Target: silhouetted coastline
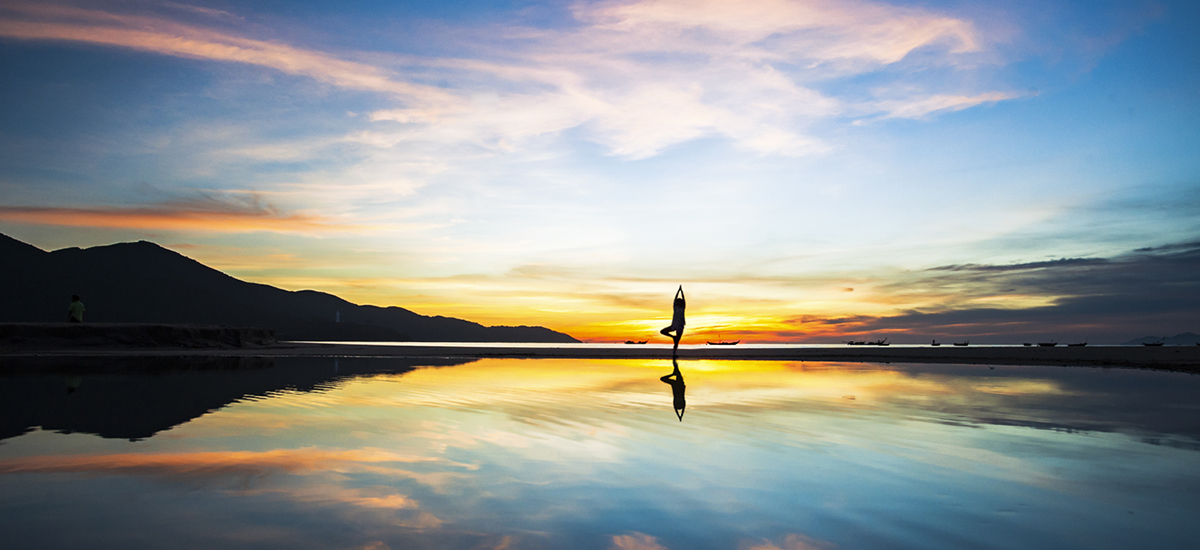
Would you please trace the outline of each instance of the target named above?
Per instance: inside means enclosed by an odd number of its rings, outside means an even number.
[[[101,349],[124,348],[218,348],[260,347],[277,343],[273,330],[253,327],[234,327],[206,325],[116,323],[0,323],[0,349],[17,349],[94,348]]]
[[[1056,347],[1052,348],[1014,346],[922,347],[754,347],[751,343],[738,346],[707,346],[681,347],[675,354],[679,359],[748,360],[887,363],[922,363],[1000,365],[1110,367],[1153,369],[1200,374],[1200,346],[1167,346],[1163,347],[1119,346]],[[442,345],[438,343],[396,344],[362,342],[330,343],[278,342],[272,345],[236,348],[204,348],[188,349],[82,346],[29,349],[0,348],[0,359],[39,356],[59,356],[63,357],[205,355],[278,357],[442,357],[471,359],[496,358],[661,359],[673,357],[670,346],[633,346],[617,345],[606,347],[579,344],[530,346],[497,344]]]
[[[381,307],[355,304],[330,294],[309,290],[293,291],[242,281],[154,243],[143,241],[86,248],[69,248],[48,252],[0,233],[0,288],[5,294],[0,303],[0,322],[41,323],[65,321],[67,304],[72,295],[80,295],[87,304],[86,322],[212,325],[271,328],[281,340],[499,342],[533,342],[566,343],[579,341],[567,334],[536,326],[486,326],[462,319],[422,315],[400,307]]]

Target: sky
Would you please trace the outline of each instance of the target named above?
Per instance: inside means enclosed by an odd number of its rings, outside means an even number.
[[[798,342],[888,337],[897,342],[974,338],[977,343],[1051,339],[1100,342],[1200,330],[1200,18],[1200,5],[1190,1],[944,1],[910,2],[647,0],[586,2],[0,1],[0,232],[49,250],[147,239],[250,282],[329,292],[352,301],[505,325],[543,325],[589,341],[647,340],[670,321],[673,292],[682,284],[688,297],[688,337]]]

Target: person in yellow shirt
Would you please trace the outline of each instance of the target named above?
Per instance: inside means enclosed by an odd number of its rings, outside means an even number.
[[[68,322],[74,322],[79,323],[83,322],[83,316],[86,308],[80,300],[79,295],[72,295],[71,302],[68,307]]]

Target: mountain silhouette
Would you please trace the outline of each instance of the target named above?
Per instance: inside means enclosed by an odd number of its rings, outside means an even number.
[[[578,342],[574,337],[542,327],[518,326],[486,326],[456,318],[420,315],[404,308],[357,305],[330,294],[310,290],[289,291],[263,284],[242,281],[154,243],[143,241],[80,249],[75,247],[48,252],[0,233],[0,322],[66,322],[66,309],[72,295],[79,295],[86,306],[86,322],[175,323],[265,327],[274,329],[279,340],[519,342]]]
[[[1176,345],[1191,346],[1200,343],[1200,335],[1190,332],[1185,332],[1169,337],[1148,336],[1132,339],[1121,344],[1122,345],[1139,345],[1145,343],[1163,342],[1167,345]]]

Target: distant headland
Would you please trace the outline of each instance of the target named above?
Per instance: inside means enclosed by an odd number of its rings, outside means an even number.
[[[290,291],[263,284],[242,281],[154,243],[143,241],[85,248],[68,248],[49,252],[0,233],[0,313],[0,323],[59,323],[67,321],[67,307],[72,295],[79,295],[86,306],[86,322],[162,325],[204,325],[269,328],[279,340],[482,342],[579,343],[570,335],[539,326],[485,326],[471,321],[441,316],[425,316],[400,307],[381,307],[355,304],[330,294],[310,290]]]

